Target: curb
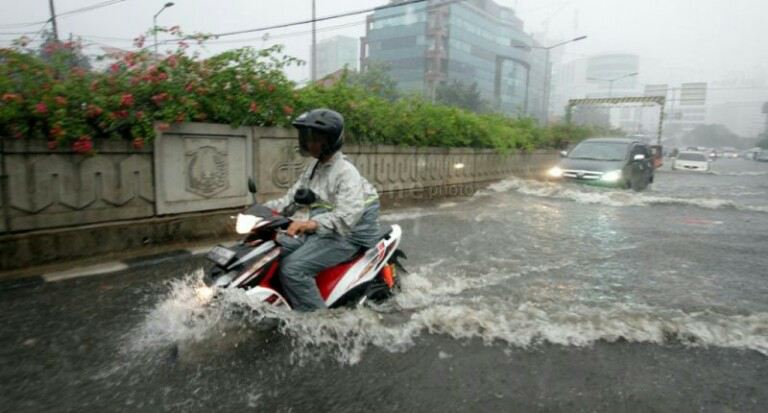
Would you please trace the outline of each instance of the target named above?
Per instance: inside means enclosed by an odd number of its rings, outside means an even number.
[[[228,245],[231,243],[215,243],[208,245],[194,248],[173,250],[157,254],[134,257],[67,270],[39,274],[0,282],[0,292],[22,288],[34,287],[50,283],[91,276],[112,274],[121,271],[156,265],[164,262],[206,254],[216,245]]]

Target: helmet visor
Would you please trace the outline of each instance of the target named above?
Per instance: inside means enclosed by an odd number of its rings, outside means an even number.
[[[309,149],[309,141],[310,129],[305,127],[298,127],[299,137],[299,151],[302,157],[308,157],[312,155]]]

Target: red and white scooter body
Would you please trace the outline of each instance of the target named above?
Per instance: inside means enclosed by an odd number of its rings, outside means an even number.
[[[229,248],[221,246],[214,247],[208,258],[216,264],[205,275],[206,285],[221,288],[241,288],[246,290],[246,294],[257,301],[279,306],[290,306],[284,295],[277,276],[282,247],[274,241],[277,229],[285,226],[287,219],[279,216],[259,220],[250,231],[250,235],[236,247]],[[349,261],[324,270],[315,277],[321,296],[327,307],[360,303],[375,295],[379,297],[391,295],[395,288],[395,264],[399,264],[397,258],[405,255],[397,250],[402,236],[401,227],[393,224],[390,230],[371,248],[366,250]]]

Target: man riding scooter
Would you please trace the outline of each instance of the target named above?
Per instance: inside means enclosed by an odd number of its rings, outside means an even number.
[[[315,158],[302,172],[298,180],[283,197],[264,203],[268,207],[280,211],[287,216],[293,215],[292,207],[295,194],[301,189],[310,189],[317,199],[310,205],[309,221],[294,220],[283,235],[276,240],[283,248],[283,256],[278,275],[286,296],[292,307],[300,311],[311,311],[326,307],[314,279],[321,270],[352,259],[362,247],[369,248],[379,240],[379,199],[375,189],[344,156],[340,150],[343,144],[344,121],[342,115],[330,109],[316,109],[299,116],[292,124],[299,130],[299,147],[302,155]]]

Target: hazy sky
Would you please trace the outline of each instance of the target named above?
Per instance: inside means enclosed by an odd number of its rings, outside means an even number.
[[[712,81],[759,76],[768,78],[768,0],[497,0],[500,4],[515,8],[525,23],[526,31],[540,32],[546,28],[551,38],[564,39],[587,34],[588,39],[567,47],[565,60],[589,54],[607,52],[626,52],[641,55],[641,83],[651,83],[689,81]],[[181,25],[183,30],[215,33],[273,25],[311,18],[311,0],[176,0],[174,6],[164,11],[158,18],[158,25]],[[126,48],[132,46],[128,40],[148,29],[152,23],[152,17],[166,2],[159,0],[127,0],[90,12],[59,18],[59,31],[62,38],[71,33],[82,36],[86,41]],[[273,39],[266,42],[257,40],[263,33],[223,38],[207,46],[210,53],[233,47],[249,45],[260,47],[278,42],[286,45],[288,54],[307,59],[310,41],[309,25],[271,31]],[[0,44],[7,45],[14,35],[5,33],[36,32],[42,25],[8,28],[9,24],[39,21],[49,18],[48,0],[0,0]],[[364,14],[318,24],[320,39],[339,34],[358,36],[364,35]],[[387,0],[360,0],[354,1],[316,0],[318,17],[384,5]],[[99,3],[106,0],[55,0],[56,10],[60,13]],[[294,80],[305,80],[309,75],[308,66],[288,72]],[[340,25],[350,26],[327,30]]]

